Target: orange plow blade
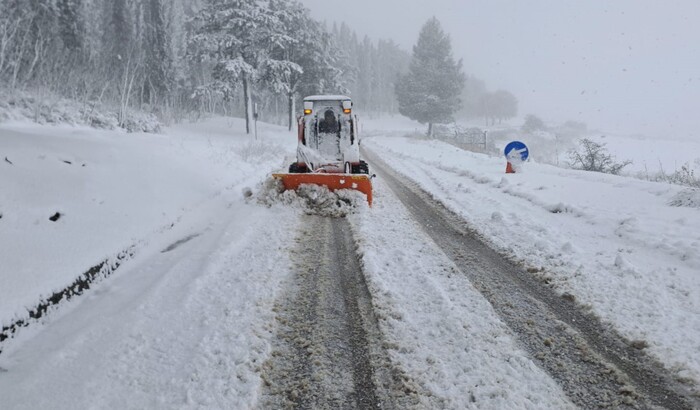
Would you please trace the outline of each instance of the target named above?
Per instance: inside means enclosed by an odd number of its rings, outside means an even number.
[[[360,191],[366,195],[369,206],[372,206],[372,183],[369,175],[363,174],[341,174],[319,173],[296,173],[292,174],[273,174],[273,177],[281,180],[286,190],[296,190],[301,184],[309,184],[326,186],[329,190],[334,191],[342,189],[350,189]]]

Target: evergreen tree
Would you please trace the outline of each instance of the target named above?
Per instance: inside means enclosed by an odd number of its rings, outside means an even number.
[[[485,119],[487,126],[490,119],[491,125],[495,124],[496,120],[500,122],[505,119],[512,118],[517,116],[517,107],[518,103],[516,97],[510,92],[503,90],[499,90],[492,93],[485,93],[481,95],[478,110],[479,115]]]
[[[466,78],[465,85],[461,96],[462,104],[462,108],[458,114],[460,116],[464,118],[471,119],[478,118],[483,116],[482,110],[483,96],[489,92],[484,81],[479,79],[472,75],[468,75]]]
[[[354,68],[345,47],[323,27],[318,47],[319,58],[315,76],[307,78],[306,82],[308,89],[307,95],[314,94],[345,94],[349,93],[348,82],[351,77],[351,73]]]
[[[343,81],[359,108],[369,114],[398,113],[398,104],[396,98],[395,89],[399,76],[407,71],[410,59],[410,55],[391,40],[380,40],[376,43],[367,37],[359,42],[356,33],[349,28],[346,24],[342,23],[339,27],[334,30],[334,37],[343,48],[339,51],[347,55],[347,59],[340,58]]]
[[[72,51],[80,51],[83,47],[84,32],[82,18],[80,14],[81,0],[58,0],[57,4],[58,8],[58,20],[60,32],[64,47]]]
[[[391,40],[387,41],[380,40],[377,45],[376,60],[375,65],[377,72],[376,84],[377,90],[375,94],[377,98],[375,110],[381,113],[398,113],[398,105],[395,92],[396,85],[400,76],[408,70],[410,59],[410,55]]]
[[[357,62],[357,80],[355,92],[356,94],[356,101],[361,107],[369,108],[374,106],[375,78],[375,70],[373,58],[374,52],[374,47],[368,36],[365,36],[359,46],[359,54]]]
[[[366,39],[359,41],[356,34],[345,23],[336,25],[330,30],[310,16],[309,10],[296,0],[0,0],[0,85],[13,89],[26,87],[41,92],[48,91],[89,104],[98,103],[117,110],[118,121],[124,125],[132,108],[147,108],[160,115],[191,110],[228,113],[229,108],[245,111],[250,122],[252,99],[266,110],[266,119],[280,120],[286,105],[289,123],[293,125],[296,106],[304,96],[315,94],[350,94],[357,101],[359,109],[370,113],[395,112],[398,105],[394,90],[399,74],[406,71],[411,56],[391,42]],[[243,98],[236,97],[242,89]]]
[[[115,68],[121,69],[125,62],[130,56],[130,49],[132,45],[132,38],[133,32],[131,18],[131,13],[126,0],[114,0],[105,3],[107,7],[107,28],[104,32],[104,37],[103,41],[106,46],[105,49],[110,51],[108,58]]]
[[[305,73],[313,63],[315,47],[318,35],[317,23],[310,18],[307,11],[300,3],[283,0],[270,0],[270,10],[275,13],[284,27],[285,32],[290,34],[282,41],[278,41],[272,51],[271,55],[274,61],[287,63],[269,65],[268,70],[265,75],[265,80],[268,84],[268,88],[274,92],[283,94],[287,101],[288,126],[291,131],[294,125],[294,115],[296,108],[296,96]]]
[[[433,124],[450,122],[454,113],[461,108],[460,95],[464,86],[465,78],[462,72],[462,62],[455,62],[452,55],[450,39],[443,31],[437,19],[433,17],[423,27],[419,36],[418,42],[413,49],[413,54],[408,73],[400,78],[396,88],[400,113],[423,124],[428,123],[428,134],[432,136]]]
[[[291,42],[290,33],[286,33],[279,15],[270,7],[270,3],[257,0],[209,0],[204,8],[199,13],[196,19],[197,28],[191,44],[192,56],[195,60],[208,60],[214,62],[213,77],[217,82],[210,85],[228,97],[238,84],[242,84],[247,133],[251,132],[253,84],[261,78],[276,82],[276,86],[284,82],[276,78],[298,70],[300,66],[287,60],[276,60],[272,55],[272,50],[276,47],[282,47]]]
[[[144,98],[151,104],[164,100],[171,90],[174,79],[172,70],[173,66],[170,43],[170,37],[167,30],[163,7],[160,0],[146,0],[145,17],[145,40],[144,49],[145,67]]]

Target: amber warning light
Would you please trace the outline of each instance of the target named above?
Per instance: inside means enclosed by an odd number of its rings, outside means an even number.
[[[311,115],[313,112],[313,102],[307,101],[305,101],[304,104],[304,115]]]

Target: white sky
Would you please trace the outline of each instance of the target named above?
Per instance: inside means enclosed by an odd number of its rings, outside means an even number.
[[[646,134],[656,136],[700,137],[700,9],[700,0],[589,0],[433,0],[427,1],[383,0],[302,0],[315,17],[328,22],[345,21],[362,36],[366,34],[374,39],[391,38],[410,51],[424,22],[434,14],[451,36],[455,56],[464,59],[465,71],[486,81],[490,89],[504,88],[514,93],[520,100],[520,114],[534,113],[549,121],[579,120],[608,131]]]

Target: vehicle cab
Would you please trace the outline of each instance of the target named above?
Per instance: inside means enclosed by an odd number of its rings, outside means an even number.
[[[304,98],[303,106],[304,110],[299,120],[299,146],[297,152],[297,164],[290,165],[290,172],[322,172],[363,173],[367,165],[360,161],[357,118],[353,113],[353,104],[351,98],[343,95],[318,95]]]

